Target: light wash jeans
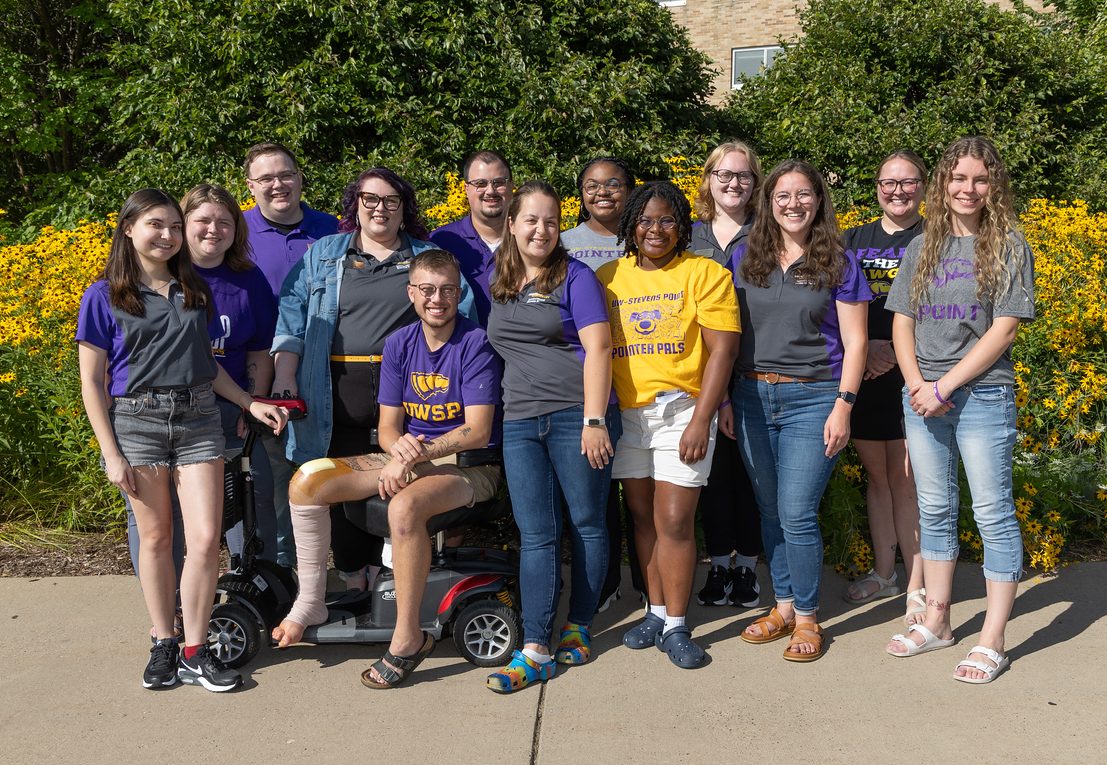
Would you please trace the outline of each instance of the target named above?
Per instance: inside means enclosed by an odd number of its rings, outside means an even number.
[[[826,458],[823,437],[824,425],[834,406],[839,380],[804,383],[769,383],[739,376],[732,394],[739,447],[750,478],[761,516],[762,539],[777,602],[793,602],[797,613],[807,615],[817,612],[823,557],[823,543],[818,521],[818,512],[822,496],[837,458]]]
[[[955,407],[943,416],[923,418],[910,409],[908,394],[904,389],[904,404],[906,439],[914,473],[919,505],[921,551],[923,559],[939,561],[957,560],[959,554],[958,515],[960,501],[958,467],[959,457],[964,466],[972,498],[972,509],[984,547],[984,575],[989,580],[1015,583],[1021,578],[1023,555],[1022,542],[1013,499],[1013,453],[1016,437],[1014,392],[1012,385],[978,384],[959,388],[948,397]]]
[[[503,459],[515,519],[520,531],[520,587],[522,603],[524,643],[533,643],[555,648],[551,643],[560,585],[563,495],[567,506],[572,547],[572,579],[568,618],[572,622],[590,626],[607,572],[608,542],[606,523],[606,507],[610,484],[611,464],[600,470],[593,469],[581,451],[583,407],[579,405],[545,415],[503,422]],[[621,417],[616,407],[610,406],[606,418],[610,438],[614,446],[621,432]]]

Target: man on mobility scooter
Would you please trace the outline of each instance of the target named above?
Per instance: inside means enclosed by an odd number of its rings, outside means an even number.
[[[288,490],[298,559],[299,593],[287,617],[273,631],[272,636],[282,649],[300,641],[307,626],[323,623],[329,615],[325,604],[328,545],[330,537],[329,504],[377,496],[389,499],[388,518],[391,535],[397,622],[387,654],[362,674],[362,682],[370,688],[387,689],[402,683],[434,647],[434,638],[420,630],[419,611],[431,560],[427,521],[437,515],[493,497],[501,477],[498,464],[464,468],[450,463],[459,452],[499,445],[499,416],[501,365],[481,327],[456,314],[461,275],[455,258],[443,250],[429,250],[411,259],[407,292],[420,321],[398,330],[385,341],[380,377],[378,438],[383,453],[308,461],[295,474]]]

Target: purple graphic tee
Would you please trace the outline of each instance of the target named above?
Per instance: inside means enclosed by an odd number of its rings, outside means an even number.
[[[277,314],[277,304],[264,273],[257,267],[241,272],[235,272],[224,263],[214,268],[204,268],[194,265],[195,270],[208,284],[214,299],[215,314],[208,324],[208,332],[211,339],[212,351],[217,361],[240,387],[249,391],[246,367],[246,356],[248,352],[269,350],[273,339]]]
[[[500,404],[501,363],[482,328],[458,315],[454,331],[448,342],[436,351],[429,350],[419,321],[403,327],[387,337],[383,349],[378,400],[381,405],[401,407],[405,410],[405,431],[431,440],[465,424],[464,406]],[[498,411],[488,447],[500,446],[501,441],[501,419]]]

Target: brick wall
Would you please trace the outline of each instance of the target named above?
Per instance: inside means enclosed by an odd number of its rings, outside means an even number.
[[[688,29],[694,46],[711,58],[713,68],[718,69],[712,101],[718,103],[730,92],[732,75],[731,50],[737,48],[778,45],[777,39],[794,40],[800,33],[797,5],[802,5],[804,0],[687,0],[682,4],[661,2],[668,6],[675,21]],[[1028,0],[1028,5],[1037,10],[1042,10],[1042,0]],[[1009,0],[990,0],[1008,9],[1013,5]]]

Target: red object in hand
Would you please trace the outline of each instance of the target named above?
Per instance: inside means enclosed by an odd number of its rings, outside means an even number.
[[[307,408],[306,403],[302,398],[296,397],[275,397],[253,396],[254,400],[262,403],[284,408],[287,412],[289,420],[298,420],[307,416]]]

